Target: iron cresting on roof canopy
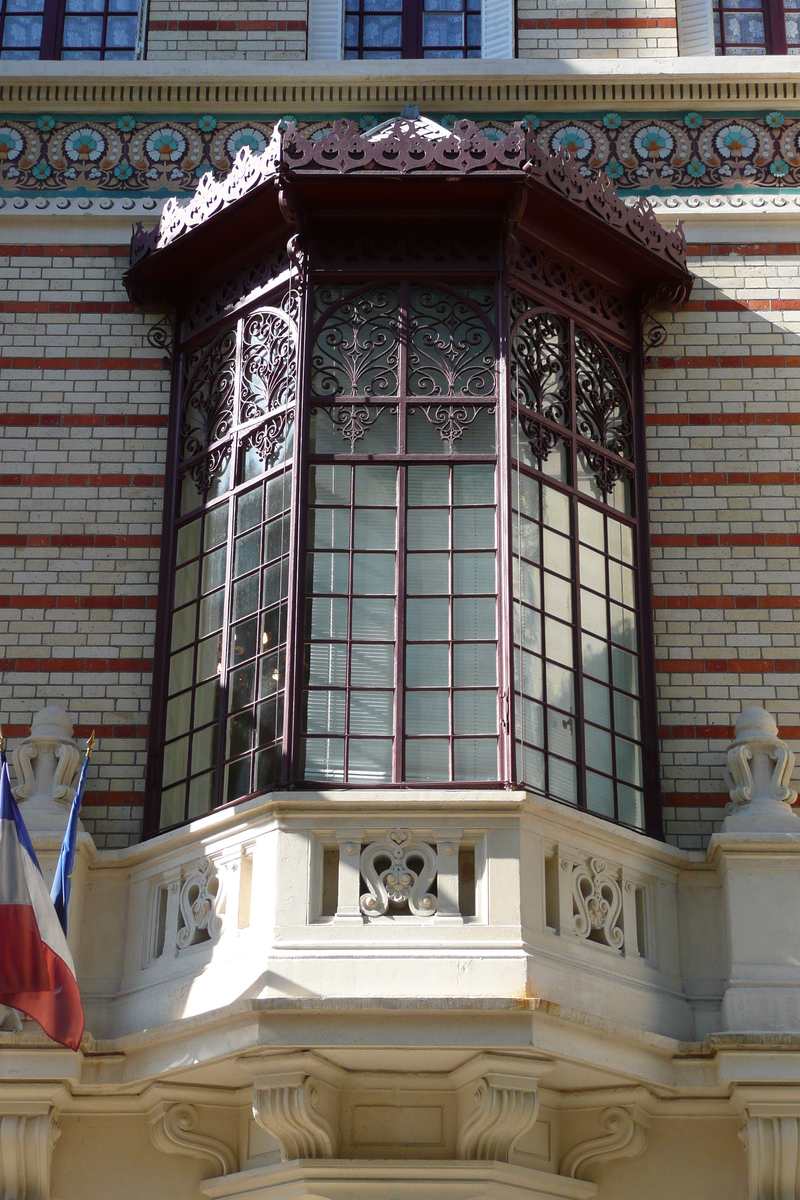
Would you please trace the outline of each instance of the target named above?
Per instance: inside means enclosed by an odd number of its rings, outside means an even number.
[[[664,229],[646,198],[627,205],[604,172],[590,172],[567,154],[547,155],[524,120],[503,137],[492,141],[469,120],[458,120],[450,130],[412,109],[365,132],[352,120],[339,120],[324,136],[305,137],[294,124],[277,123],[268,146],[259,155],[244,146],[222,180],[207,172],[189,200],[168,199],[155,230],[134,229],[127,285],[134,302],[156,312],[176,305],[199,285],[238,265],[255,249],[280,239],[288,224],[296,235],[314,210],[345,212],[418,211],[502,213],[508,230],[516,226],[557,247],[565,244],[603,277],[611,278],[630,295],[657,297],[660,304],[679,304],[687,298],[693,281],[686,267],[686,242],[681,228]]]

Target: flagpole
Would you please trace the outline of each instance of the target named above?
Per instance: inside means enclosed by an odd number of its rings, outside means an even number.
[[[92,753],[96,743],[95,731],[93,729],[88,739],[83,764],[73,800],[51,891],[51,899],[65,936],[67,932],[67,915],[76,847],[79,816],[88,768]]]

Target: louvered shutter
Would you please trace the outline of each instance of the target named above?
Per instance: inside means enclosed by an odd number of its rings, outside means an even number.
[[[714,55],[715,51],[711,0],[677,0],[678,35],[679,53],[682,56]]]
[[[483,0],[482,13],[482,57],[488,59],[506,59],[514,57],[514,43],[513,0]]]
[[[342,59],[343,35],[343,15],[342,0],[309,0],[308,15],[308,52],[307,56],[309,60],[338,60]]]

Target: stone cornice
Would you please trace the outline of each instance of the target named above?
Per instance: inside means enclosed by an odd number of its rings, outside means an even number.
[[[396,111],[404,102],[417,102],[431,111],[461,110],[499,112],[534,106],[541,113],[551,108],[587,111],[640,108],[678,109],[697,106],[729,112],[796,106],[800,101],[800,63],[788,57],[734,59],[694,57],[678,59],[471,60],[468,67],[456,60],[406,61],[398,71],[396,63],[355,62],[217,61],[114,63],[62,63],[5,62],[0,73],[0,108],[7,113],[75,111],[75,106],[97,112],[120,111],[181,114],[212,106],[216,113],[273,111],[298,113],[321,112],[333,106],[340,112]]]

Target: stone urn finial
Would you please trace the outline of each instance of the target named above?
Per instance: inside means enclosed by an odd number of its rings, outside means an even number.
[[[17,782],[13,790],[21,806],[25,822],[29,830],[40,831],[63,830],[68,808],[74,796],[81,760],[81,752],[73,736],[73,726],[66,711],[58,705],[47,705],[33,717],[30,734],[11,754],[11,761]]]
[[[730,791],[732,808],[723,825],[723,832],[779,833],[784,832],[800,833],[800,817],[791,810],[798,794],[789,787],[796,757],[778,735],[778,727],[772,715],[761,707],[753,706],[743,710],[736,722],[734,739],[728,749],[726,778]]]

